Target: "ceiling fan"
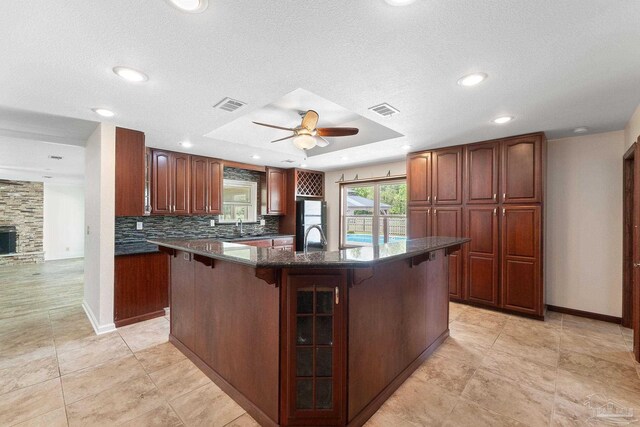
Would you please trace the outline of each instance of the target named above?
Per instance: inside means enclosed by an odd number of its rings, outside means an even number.
[[[359,128],[342,127],[324,128],[320,127],[316,127],[319,117],[318,113],[313,110],[309,110],[303,114],[303,118],[300,126],[294,128],[290,128],[257,122],[254,121],[255,124],[272,128],[290,131],[294,134],[283,138],[271,141],[273,143],[293,138],[293,142],[296,147],[303,150],[308,150],[317,147],[326,147],[330,142],[322,137],[337,137],[355,135],[359,132]]]

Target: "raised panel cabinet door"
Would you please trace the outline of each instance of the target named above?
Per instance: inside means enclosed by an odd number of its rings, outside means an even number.
[[[285,327],[286,353],[283,357],[285,361],[283,373],[283,394],[286,396],[282,413],[287,421],[283,425],[344,425],[346,395],[345,390],[346,337],[345,308],[347,303],[345,289],[345,274],[327,275],[308,275],[288,275],[286,279]]]
[[[410,155],[407,159],[407,173],[408,201],[409,204],[431,204],[431,152],[423,153]]]
[[[454,147],[435,151],[432,153],[433,181],[433,205],[453,205],[462,203],[462,147]]]
[[[153,150],[152,155],[152,214],[159,215],[165,215],[172,213],[172,187],[173,189],[172,178],[171,153],[157,150]]]
[[[462,237],[462,207],[434,207],[432,219],[432,234],[435,236]],[[462,258],[461,249],[449,255],[449,288],[450,296],[457,299],[463,299],[462,274]]]
[[[501,224],[502,270],[501,290],[502,296],[501,306],[505,308],[539,316],[543,316],[542,309],[543,294],[542,283],[541,224],[541,206],[504,206],[502,210]]]
[[[498,206],[472,206],[465,208],[465,236],[472,240],[466,245],[467,266],[466,273],[466,298],[471,301],[493,306],[497,306],[499,302],[498,284],[499,280],[499,249]]]
[[[144,132],[121,128],[116,128],[115,157],[115,216],[142,216],[145,212],[145,137]]]
[[[191,191],[190,195],[191,203],[191,214],[206,214],[208,205],[208,159],[204,157],[192,156],[191,159]]]
[[[431,208],[423,207],[410,207],[408,210],[408,221],[409,239],[413,239],[427,237],[431,236]]]
[[[465,147],[465,161],[466,167],[464,192],[466,203],[471,204],[493,204],[498,203],[498,176],[499,142],[490,142],[488,143],[476,144],[470,145]]]
[[[208,159],[208,214],[221,214],[222,212],[223,179],[224,166],[222,161],[217,159]]]
[[[174,257],[171,257],[170,274],[170,316],[171,320],[170,325],[171,334],[187,347],[195,352],[195,271],[194,262],[190,253],[178,251]]]
[[[267,215],[282,215],[286,214],[286,180],[285,171],[281,169],[271,168],[267,168],[266,172],[267,176]]]
[[[191,185],[190,166],[190,155],[181,153],[172,153],[173,190],[173,214],[190,214],[190,189]]]
[[[542,151],[543,137],[539,135],[502,140],[501,178],[502,203],[537,203],[542,201]]]

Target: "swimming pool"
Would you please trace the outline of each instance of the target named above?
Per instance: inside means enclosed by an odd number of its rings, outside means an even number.
[[[374,238],[370,235],[364,234],[347,234],[347,243],[367,243],[371,244]],[[407,237],[401,236],[389,236],[389,242],[405,241]],[[379,240],[379,244],[384,244],[384,237],[380,235]]]

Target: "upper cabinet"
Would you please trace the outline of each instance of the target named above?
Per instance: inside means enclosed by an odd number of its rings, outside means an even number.
[[[115,216],[141,216],[145,214],[145,136],[143,132],[121,128],[116,128],[115,159]]]
[[[286,178],[286,171],[282,169],[267,167],[266,170],[266,199],[266,215],[286,215],[286,195],[287,191]]]
[[[190,166],[190,156],[186,154],[159,150],[153,150],[152,157],[153,162],[152,167],[152,214],[158,215],[175,214],[190,214],[190,189],[191,185]]]
[[[408,196],[408,202],[410,205],[431,204],[431,152],[408,155],[407,160],[407,174]]]
[[[501,166],[501,187],[503,203],[538,203],[542,201],[543,176],[543,170],[542,166],[544,135],[540,134],[535,134],[502,140]]]
[[[490,142],[486,143],[474,144],[465,147],[466,158],[465,189],[465,202],[471,204],[491,204],[498,203],[498,179],[499,171],[498,166],[500,146],[500,142]]]
[[[191,214],[220,214],[222,210],[222,200],[221,200],[223,180],[223,164],[221,160],[206,157],[196,156],[191,156],[191,192],[190,196],[191,202]]]
[[[432,161],[432,196],[434,205],[454,205],[462,203],[462,147],[453,147],[435,151],[431,153]]]

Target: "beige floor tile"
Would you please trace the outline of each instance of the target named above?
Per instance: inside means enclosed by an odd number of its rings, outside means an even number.
[[[425,381],[439,386],[453,394],[459,395],[464,389],[468,381],[475,372],[476,367],[454,359],[448,359],[437,355],[433,355],[413,374]]]
[[[424,425],[410,421],[403,418],[398,414],[390,410],[387,405],[383,405],[364,425],[364,427],[388,427],[392,426],[397,427],[421,427]]]
[[[55,353],[43,358],[29,361],[27,362],[19,361],[15,364],[4,368],[0,368],[0,395],[21,388],[39,383],[51,379],[55,378],[60,376],[58,368],[58,362]]]
[[[191,426],[206,426],[211,427],[224,426],[242,415],[245,411],[236,403],[214,384],[211,383],[181,396],[170,402],[171,405],[186,425]]]
[[[589,419],[593,416],[590,408],[584,405],[584,402],[578,403],[558,397],[554,401],[554,410],[551,426],[575,426],[604,425],[594,423]]]
[[[469,308],[469,306],[462,304],[454,303],[450,303],[449,306],[449,320],[450,322],[454,320],[462,313]]]
[[[498,312],[471,307],[459,314],[455,321],[466,324],[479,326],[488,330],[499,331],[507,322],[509,318],[507,315]]]
[[[172,343],[165,343],[144,349],[135,353],[136,358],[138,359],[146,371],[150,373],[159,370],[186,359],[186,358]]]
[[[503,332],[495,342],[493,348],[499,351],[514,355],[528,358],[537,362],[546,364],[553,367],[557,366],[559,355],[558,341],[552,338],[543,338],[538,335],[524,335],[510,334]]]
[[[467,385],[462,395],[466,399],[473,401],[482,407],[531,426],[549,426],[553,405],[554,395],[520,384],[486,371],[479,369]]]
[[[470,343],[487,347],[491,347],[500,333],[499,330],[485,328],[481,326],[458,322],[457,320],[450,323],[450,336],[455,339],[464,342],[465,344]]]
[[[64,402],[59,378],[50,380],[27,387],[7,393],[1,396],[0,401],[0,425],[7,426],[30,420],[55,410],[64,406]]]
[[[526,425],[507,417],[485,409],[474,403],[460,398],[449,417],[445,420],[443,426],[448,427],[473,426],[474,427],[515,427],[524,426]]]
[[[76,402],[67,406],[67,414],[70,426],[96,426],[117,425],[134,419],[164,404],[164,400],[152,381],[145,375]]]
[[[133,379],[147,375],[142,366],[134,356],[130,355],[125,357],[112,360],[108,362],[65,375],[61,377],[64,396],[66,405],[96,394],[113,387],[122,385]]]
[[[189,360],[185,360],[149,374],[151,378],[167,400],[172,400],[179,396],[194,390],[211,382],[209,378]]]
[[[631,381],[635,382],[639,381],[636,369],[633,365],[613,362],[582,353],[578,353],[567,351],[562,351],[560,357],[559,367],[564,370],[584,376],[602,379],[613,385],[620,385]]]
[[[131,427],[171,427],[182,426],[183,424],[173,409],[168,404],[164,404],[142,415],[122,424],[122,426]]]
[[[503,376],[517,383],[523,384],[550,393],[555,393],[555,382],[557,370],[555,367],[536,362],[530,359],[502,352],[498,350],[492,349],[483,360],[482,369],[497,375]]]
[[[480,364],[486,355],[490,347],[484,346],[480,344],[467,342],[449,336],[436,350],[434,354],[444,358],[458,360],[472,366],[476,366]]]
[[[155,346],[163,343],[168,342],[169,330],[169,322],[163,317],[153,319],[124,327],[118,329],[118,332],[133,352],[137,352],[146,348]]]
[[[86,368],[104,363],[111,360],[132,354],[128,347],[117,333],[110,333],[102,335],[88,338],[79,342],[75,342],[71,349],[65,347],[64,350],[58,350],[58,359],[61,374],[64,375]]]
[[[559,368],[556,380],[556,397],[573,402],[581,405],[590,395],[607,393],[608,385],[604,378],[590,377],[577,374]]]
[[[544,322],[550,324],[551,324],[557,327],[561,327],[562,323],[563,314],[561,313],[556,312],[547,310],[545,314],[545,317]]]
[[[622,336],[615,339],[605,340],[580,335],[567,331],[562,331],[560,343],[560,349],[574,352],[588,354],[606,360],[617,363],[621,363],[631,365],[633,364],[633,355],[629,350]]]
[[[16,425],[16,427],[67,427],[68,425],[65,408],[62,407],[55,410],[32,419]]]
[[[261,426],[248,414],[246,413],[241,416],[225,426],[226,427],[257,427]]]
[[[563,315],[563,321],[562,330],[571,332],[575,334],[590,337],[597,339],[615,339],[621,337],[622,333],[619,325],[611,323],[590,319],[567,315]]]

